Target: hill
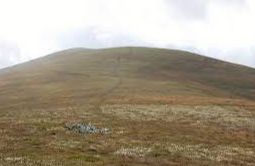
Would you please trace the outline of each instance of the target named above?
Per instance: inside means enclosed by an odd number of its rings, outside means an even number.
[[[28,164],[42,163],[57,165],[84,163],[93,163],[93,165],[118,165],[122,163],[137,165],[150,165],[187,164],[193,165],[202,164],[230,164],[237,165],[245,163],[254,163],[255,152],[253,143],[255,127],[254,121],[255,115],[255,69],[222,61],[183,51],[151,48],[131,47],[95,49],[76,48],[59,52],[13,67],[0,70],[0,122],[2,137],[0,147],[0,160],[4,165],[22,162]],[[111,134],[82,136],[73,133],[63,128],[67,122],[91,122],[98,126],[110,128]]]
[[[206,97],[225,98],[246,99],[255,100],[255,70],[250,68],[229,63],[213,59],[182,51],[147,48],[133,48],[118,48],[97,50],[73,49],[60,52],[3,71],[0,78],[1,84],[1,101],[5,101],[7,105],[14,101],[17,104],[22,101],[26,101],[26,106],[35,104],[46,103],[52,105],[58,103],[62,104],[68,102],[72,99],[76,102],[86,102],[107,96],[108,101],[121,99],[122,101],[131,100],[138,97],[145,101],[154,98],[167,98],[172,96],[191,97]],[[16,94],[20,98],[10,100],[12,94]]]

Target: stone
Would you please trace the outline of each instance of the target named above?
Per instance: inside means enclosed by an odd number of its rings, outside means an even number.
[[[73,123],[69,124],[65,124],[65,126],[68,130],[76,132],[82,134],[93,134],[98,133],[105,134],[109,133],[109,129],[107,128],[101,128],[101,129],[96,127],[90,123],[86,124],[87,123]]]

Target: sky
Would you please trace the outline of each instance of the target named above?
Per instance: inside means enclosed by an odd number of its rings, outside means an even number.
[[[43,56],[58,51],[74,47],[99,48],[125,46],[140,46],[155,47],[186,50],[215,58],[248,66],[255,67],[255,0],[106,0],[16,0],[0,0],[0,68],[2,68]]]

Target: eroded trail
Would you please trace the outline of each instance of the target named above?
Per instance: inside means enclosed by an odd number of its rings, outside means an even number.
[[[102,112],[101,107],[110,95],[114,93],[122,84],[123,83],[123,79],[120,73],[121,65],[121,54],[119,54],[116,59],[116,61],[113,70],[113,74],[117,79],[116,83],[114,84],[108,89],[102,93],[97,96],[98,100],[94,105],[94,111],[100,111],[101,114]],[[132,49],[131,47],[125,55],[126,56],[130,55],[132,53]]]
[[[106,101],[108,96],[113,93],[114,93],[115,90],[119,88],[122,83],[122,76],[121,78],[119,71],[120,73],[121,59],[120,55],[119,55],[116,60],[116,62],[113,73],[114,73],[114,75],[117,79],[116,83],[111,86],[113,87],[111,87],[101,94],[100,94],[98,98],[100,99],[96,102],[96,105],[95,103],[96,108],[100,107],[104,102],[105,101]]]

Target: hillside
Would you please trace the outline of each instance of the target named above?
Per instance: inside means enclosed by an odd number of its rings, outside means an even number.
[[[246,163],[250,164],[255,162],[255,153],[254,136],[255,126],[254,122],[255,114],[255,69],[218,60],[183,51],[151,48],[129,47],[121,48],[93,49],[76,48],[59,52],[22,64],[13,67],[0,70],[0,132],[2,136],[0,140],[0,163],[7,165],[22,162],[26,164],[35,164],[41,163],[57,165],[84,163],[96,165],[118,165],[122,163],[137,165],[152,165],[156,163],[160,165],[178,164],[205,165],[224,164],[237,165]],[[66,123],[79,122],[91,122],[98,126],[110,128],[111,134],[98,134],[83,136],[67,131],[64,127]],[[220,155],[224,156],[219,159]]]
[[[52,105],[58,103],[72,102],[68,99],[72,99],[76,102],[86,102],[103,98],[107,95],[107,101],[116,100],[131,100],[136,97],[145,98],[167,98],[173,96],[213,97],[220,98],[225,98],[246,99],[255,100],[255,70],[250,68],[228,63],[186,52],[179,51],[147,48],[116,48],[114,49],[94,50],[78,49],[74,49],[61,52],[24,64],[3,71],[0,78],[1,86],[1,101],[5,101],[7,107],[13,101],[15,105],[25,100],[26,106],[35,104],[46,103]],[[13,100],[13,94],[19,98]]]

